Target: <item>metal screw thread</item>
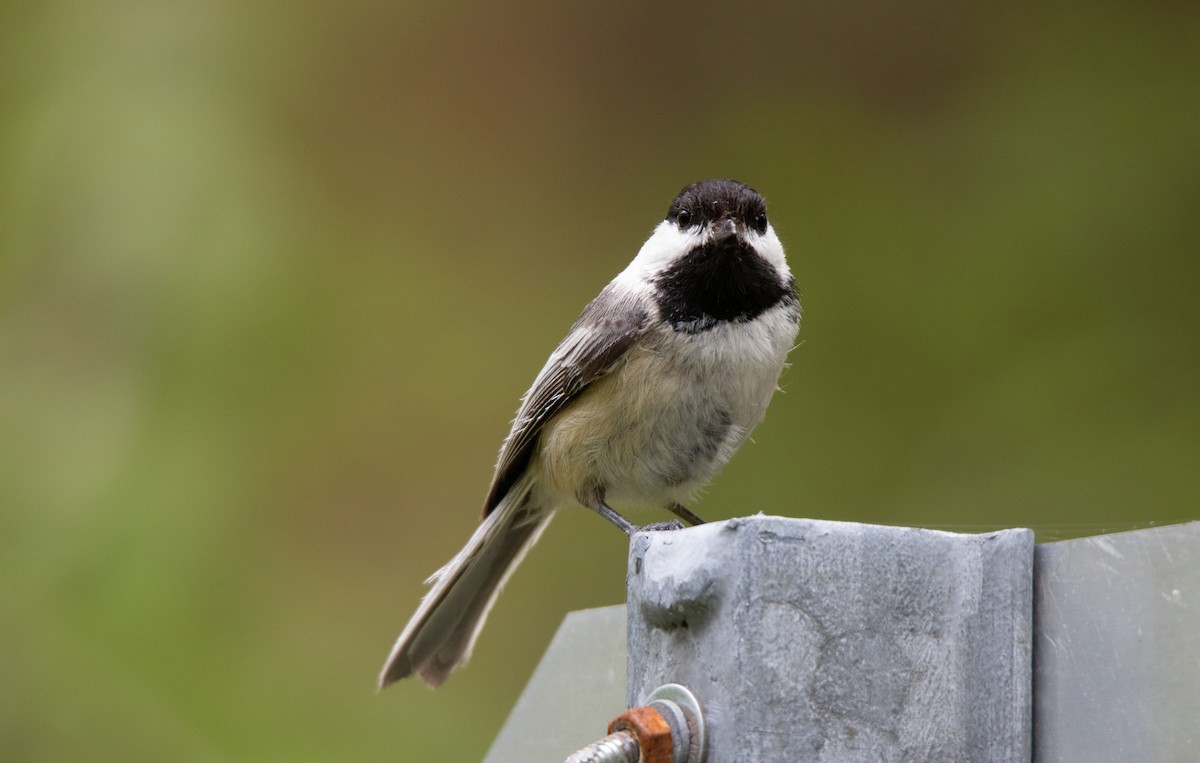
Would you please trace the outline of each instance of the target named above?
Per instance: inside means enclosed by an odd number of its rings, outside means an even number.
[[[637,740],[628,731],[621,731],[609,735],[592,743],[576,752],[566,759],[565,763],[638,763],[640,756],[640,750]]]

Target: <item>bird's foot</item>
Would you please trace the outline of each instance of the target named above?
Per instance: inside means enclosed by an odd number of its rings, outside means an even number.
[[[684,529],[685,525],[678,519],[674,519],[668,521],[651,523],[638,527],[636,531],[641,532],[674,531]]]

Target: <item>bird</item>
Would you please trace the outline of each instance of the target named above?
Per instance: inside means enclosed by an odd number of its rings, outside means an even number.
[[[426,582],[432,585],[392,648],[378,679],[379,690],[412,674],[434,689],[466,662],[501,588],[560,507],[580,505],[598,513],[630,536],[642,529],[612,507],[664,508],[691,526],[703,521],[684,505],[722,469],[765,414],[800,328],[801,310],[796,284],[760,193],[736,180],[710,179],[684,186],[631,262],[584,309],[525,394],[500,452],[479,525],[462,549]],[[679,529],[683,523],[675,520],[648,529]]]

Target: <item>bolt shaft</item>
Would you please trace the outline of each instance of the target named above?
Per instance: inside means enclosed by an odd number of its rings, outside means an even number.
[[[592,743],[576,752],[566,759],[565,763],[638,763],[640,756],[639,744],[632,734],[626,731],[621,731],[609,735]]]

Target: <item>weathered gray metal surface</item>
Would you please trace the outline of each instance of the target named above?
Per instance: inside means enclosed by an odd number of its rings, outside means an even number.
[[[925,530],[759,516],[703,525],[680,532],[639,533],[632,543],[628,589],[629,641],[628,702],[634,704],[659,684],[678,681],[696,692],[709,718],[709,763],[789,761],[1028,761],[1030,757],[1030,698],[1033,535],[1027,529],[968,536]]]
[[[604,735],[608,722],[625,710],[625,606],[614,606],[573,612],[567,615],[485,759],[483,763],[560,763],[571,753]]]
[[[1200,761],[1200,522],[1039,545],[1036,554],[1035,758],[1039,763]]]

